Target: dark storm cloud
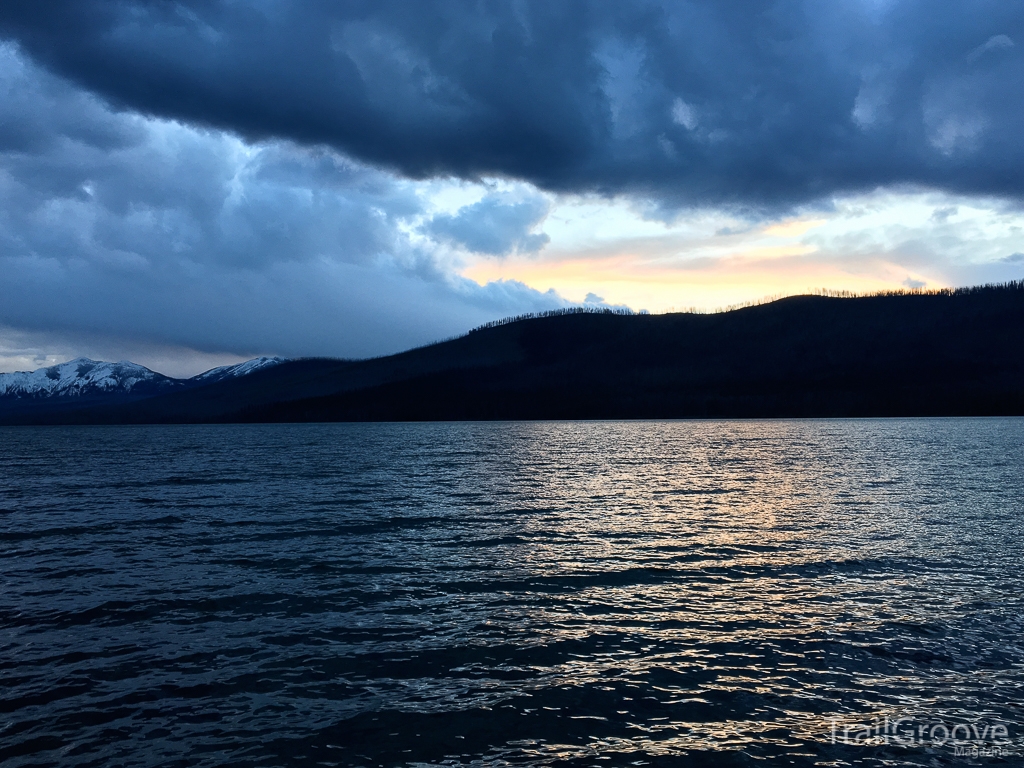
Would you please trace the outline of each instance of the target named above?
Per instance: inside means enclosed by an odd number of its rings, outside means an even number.
[[[250,145],[227,134],[110,110],[104,103],[31,64],[9,43],[0,50],[0,234],[0,327],[51,335],[54,347],[65,347],[69,337],[118,339],[213,352],[361,356],[391,352],[451,335],[500,316],[561,306],[564,300],[510,281],[481,286],[455,275],[443,249],[406,234],[430,215],[412,184],[324,149],[307,150],[282,140]]]
[[[532,229],[539,225],[548,212],[550,205],[542,196],[533,196],[523,200],[508,199],[500,194],[491,194],[474,204],[463,207],[453,215],[437,214],[424,229],[435,237],[477,253],[502,256],[514,253],[535,253],[548,243],[550,238],[545,233],[531,233]]]
[[[731,204],[774,207],[857,189],[905,183],[1018,198],[1024,193],[1024,97],[1024,6],[1003,0],[838,0],[834,2],[531,2],[213,2],[6,0],[0,7],[0,30],[46,66],[126,108],[231,130],[254,139],[281,137],[302,143],[329,145],[362,160],[411,175],[512,176],[553,190],[623,192],[656,197],[666,206]]]

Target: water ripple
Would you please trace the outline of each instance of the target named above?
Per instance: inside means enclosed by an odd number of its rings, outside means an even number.
[[[4,582],[0,600],[0,758],[9,766],[383,765],[669,765],[926,766],[1024,763],[1024,599],[1019,566],[1024,550],[1024,420],[982,420],[314,425],[0,429],[0,560]],[[883,738],[868,729],[887,720],[903,725]],[[942,731],[972,738],[941,741]]]

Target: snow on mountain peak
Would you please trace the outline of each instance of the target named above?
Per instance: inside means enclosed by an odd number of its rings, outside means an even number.
[[[83,357],[30,372],[0,373],[0,397],[19,399],[31,399],[55,397],[73,397],[102,394],[126,394],[137,391],[141,385],[146,392],[158,393],[168,389],[193,384],[207,384],[226,379],[240,377],[283,362],[281,357],[260,357],[235,365],[218,367],[187,380],[173,379],[129,361],[122,361],[114,363],[96,361]]]
[[[192,381],[207,383],[243,376],[285,362],[283,358],[262,356],[234,365],[217,367],[193,377]]]
[[[114,392],[130,392],[142,382],[170,381],[169,379],[142,366],[126,361],[111,363],[94,361],[85,357],[30,372],[0,373],[0,396],[27,397],[78,396],[89,393]]]

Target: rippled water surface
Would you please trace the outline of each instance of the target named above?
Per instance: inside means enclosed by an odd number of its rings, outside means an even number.
[[[884,420],[880,421],[408,424],[34,428],[0,430],[0,759],[9,766],[301,765],[903,765],[1024,764],[1024,420]],[[980,727],[963,752],[933,729]],[[900,739],[865,737],[863,727],[900,720]]]

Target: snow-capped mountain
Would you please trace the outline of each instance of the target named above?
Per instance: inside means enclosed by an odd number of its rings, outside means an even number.
[[[139,365],[126,361],[114,363],[94,361],[86,358],[77,359],[31,372],[0,373],[0,397],[26,398],[79,397],[86,395],[112,393],[128,393],[142,389],[153,391],[172,388],[177,381]]]
[[[235,365],[218,367],[188,379],[174,379],[127,361],[114,363],[94,361],[87,358],[78,359],[30,372],[0,373],[0,400],[12,401],[38,400],[54,398],[69,399],[97,396],[147,396],[189,387],[204,385],[231,378],[240,377],[285,361],[280,358],[261,357]]]
[[[217,367],[193,377],[190,381],[204,383],[204,384],[247,375],[260,370],[285,362],[284,358],[263,356],[235,365]]]

